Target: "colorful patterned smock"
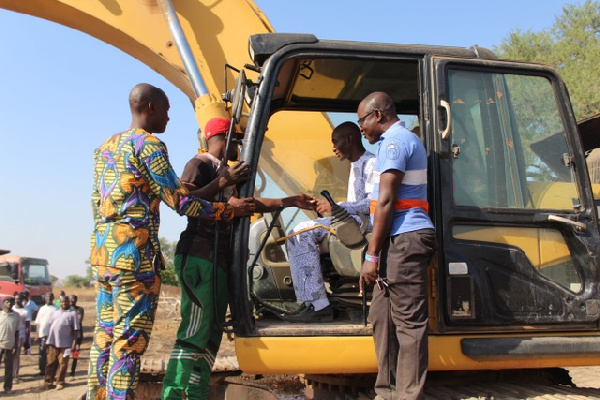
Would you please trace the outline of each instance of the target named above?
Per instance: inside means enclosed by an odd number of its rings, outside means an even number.
[[[95,224],[91,239],[91,265],[114,267],[139,273],[154,272],[153,256],[160,251],[158,233],[160,221],[159,207],[161,200],[181,215],[218,220],[230,220],[233,216],[233,207],[224,203],[213,203],[191,196],[188,191],[182,184],[170,164],[165,144],[156,137],[142,129],[133,129],[114,135],[94,152],[94,184],[92,196],[92,208]]]

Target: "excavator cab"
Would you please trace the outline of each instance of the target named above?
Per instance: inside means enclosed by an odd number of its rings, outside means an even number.
[[[512,359],[524,368],[561,366],[567,356],[571,365],[594,365],[599,354],[596,346],[600,312],[597,246],[600,241],[595,205],[584,156],[564,85],[551,67],[497,60],[491,51],[477,47],[467,49],[430,46],[321,41],[311,35],[266,34],[250,37],[251,56],[258,72],[245,130],[243,159],[255,166],[256,179],[240,186],[240,196],[281,197],[303,192],[317,196],[326,189],[335,202],[346,197],[348,166],[334,159],[329,142],[332,129],[343,121],[355,121],[359,101],[374,91],[386,91],[394,99],[399,118],[410,129],[418,130],[428,155],[428,195],[430,216],[437,230],[438,250],[429,267],[429,316],[430,370],[459,369],[504,369]],[[245,371],[288,373],[354,373],[376,371],[370,324],[364,322],[356,275],[363,258],[363,243],[354,248],[329,238],[329,256],[322,259],[330,296],[338,309],[338,317],[332,323],[292,324],[269,317],[267,311],[286,312],[296,305],[283,238],[299,222],[317,216],[300,210],[290,209],[251,223],[246,219],[236,221],[233,248],[240,250],[235,253],[230,278],[238,360]],[[301,121],[301,133],[290,134],[289,121]],[[249,242],[250,252],[242,251]]]

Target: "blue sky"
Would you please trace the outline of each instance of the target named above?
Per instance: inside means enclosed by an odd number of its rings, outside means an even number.
[[[148,82],[165,89],[171,101],[170,122],[162,139],[167,143],[173,167],[179,174],[197,147],[196,136],[197,125],[192,106],[186,96],[154,71],[117,49],[77,31],[33,17],[0,10],[0,181],[2,185],[0,200],[0,249],[11,249],[13,254],[47,258],[53,275],[63,278],[71,274],[84,274],[92,225],[89,202],[92,180],[91,152],[109,135],[127,128],[131,122],[126,98],[130,88],[138,82]],[[407,2],[399,0],[371,1],[255,0],[278,32],[315,33],[319,38],[380,42],[448,45],[468,47],[474,44],[491,48],[500,44],[511,30],[539,31],[550,27],[566,3],[581,4],[574,1],[539,0],[490,2],[477,0]],[[176,242],[186,220],[163,206],[160,235]]]

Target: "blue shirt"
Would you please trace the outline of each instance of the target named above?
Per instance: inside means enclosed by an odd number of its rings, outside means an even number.
[[[391,170],[401,171],[404,175],[400,187],[398,188],[392,223],[389,236],[393,236],[403,233],[429,228],[434,229],[433,225],[428,215],[427,188],[427,157],[425,149],[417,136],[402,126],[399,121],[394,124],[382,135],[378,144],[375,166],[374,188],[371,197],[371,205],[370,209],[371,221],[373,221],[376,204],[379,193],[379,185],[381,174]]]

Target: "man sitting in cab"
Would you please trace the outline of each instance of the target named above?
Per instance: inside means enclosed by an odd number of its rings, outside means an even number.
[[[333,310],[328,299],[320,263],[318,244],[327,238],[328,230],[322,227],[309,229],[317,225],[330,226],[330,217],[324,217],[298,224],[290,234],[302,232],[289,238],[287,242],[287,247],[295,293],[298,301],[304,302],[297,312],[283,317],[285,321],[296,323],[326,322],[334,320]],[[350,160],[351,166],[348,183],[347,201],[338,204],[359,222],[359,213],[369,214],[370,198],[373,187],[373,174],[375,158],[373,154],[367,151],[362,144],[359,126],[351,122],[344,122],[336,127],[332,133],[333,151],[340,160]],[[322,215],[327,215],[331,210],[331,204],[325,199],[319,199],[317,205],[317,212]]]

